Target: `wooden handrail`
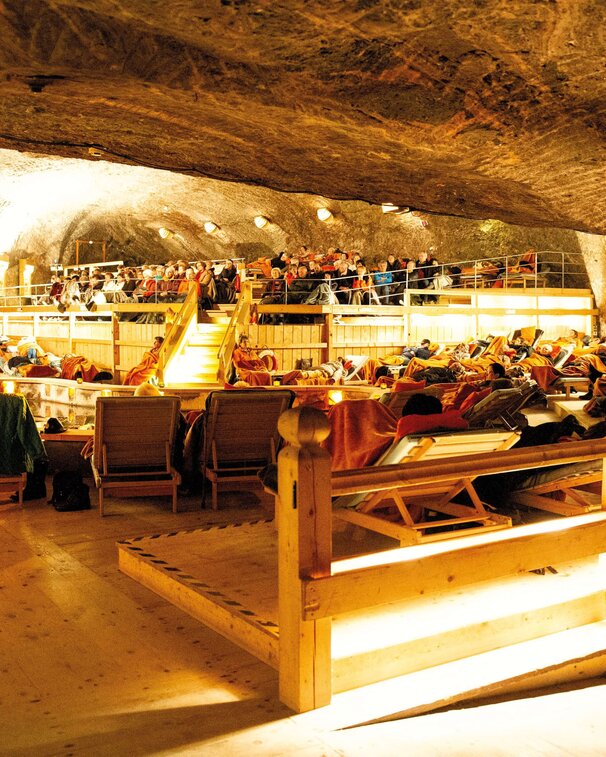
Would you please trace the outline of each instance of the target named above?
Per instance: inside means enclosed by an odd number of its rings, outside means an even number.
[[[596,439],[519,449],[444,458],[418,462],[333,472],[331,476],[332,496],[367,492],[382,491],[409,486],[430,480],[435,483],[456,480],[471,474],[475,476],[546,467],[557,465],[581,462],[606,458],[606,439]]]
[[[156,376],[160,385],[164,385],[164,371],[169,361],[178,353],[184,342],[190,327],[195,318],[197,322],[198,304],[198,292],[196,286],[192,286],[189,291],[186,298],[172,323],[170,328],[167,333],[158,354],[158,361],[156,369]]]
[[[224,381],[228,378],[232,354],[237,342],[239,328],[249,323],[250,312],[252,301],[252,283],[246,280],[241,283],[241,292],[233,312],[221,344],[217,355],[219,364],[218,373],[218,377],[220,381]]]

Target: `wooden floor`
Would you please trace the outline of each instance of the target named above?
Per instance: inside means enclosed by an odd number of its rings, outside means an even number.
[[[325,711],[295,716],[278,701],[275,671],[118,571],[115,542],[123,538],[265,517],[254,494],[234,493],[219,513],[196,510],[197,500],[183,500],[187,511],[172,516],[167,499],[116,501],[102,520],[95,511],[58,514],[44,502],[29,503],[23,510],[11,505],[0,505],[0,702],[3,712],[0,755],[147,755],[154,754],[271,755],[488,755],[604,755],[606,682],[599,680],[573,690],[343,731],[331,730]]]

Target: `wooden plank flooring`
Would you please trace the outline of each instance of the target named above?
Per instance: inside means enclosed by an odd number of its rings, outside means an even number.
[[[259,518],[265,515],[253,494],[237,493],[217,513],[196,510],[198,500],[182,500],[185,511],[173,516],[166,498],[113,502],[108,516],[101,520],[95,510],[76,513],[57,513],[44,502],[29,503],[23,510],[11,505],[0,505],[0,701],[3,710],[0,755],[147,755],[151,754],[268,755],[334,755],[400,754],[415,755],[442,755],[446,743],[450,754],[602,755],[606,736],[603,715],[606,687],[600,680],[590,688],[402,721],[335,733],[317,713],[296,717],[278,702],[276,672],[118,571],[115,542],[126,537]]]

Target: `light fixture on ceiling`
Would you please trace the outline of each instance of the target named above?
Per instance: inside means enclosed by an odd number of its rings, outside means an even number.
[[[215,233],[219,228],[218,225],[211,221],[206,221],[203,226],[206,233],[211,234]]]
[[[383,203],[381,206],[382,212],[385,214],[390,213],[394,213],[398,215],[406,214],[410,212],[410,208],[406,206],[402,206],[396,205],[392,203]]]
[[[328,222],[334,218],[333,213],[329,209],[325,207],[317,208],[317,216],[320,221],[324,222]]]
[[[174,233],[169,229],[165,227],[161,227],[158,229],[158,233],[161,238],[164,239],[170,238]]]
[[[255,225],[258,229],[262,229],[266,227],[270,222],[268,218],[262,215],[256,215],[253,220]]]

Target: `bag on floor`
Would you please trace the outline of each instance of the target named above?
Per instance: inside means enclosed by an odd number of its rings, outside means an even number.
[[[90,509],[91,505],[88,485],[84,484],[80,473],[72,471],[58,471],[53,478],[53,493],[49,504],[53,504],[55,508],[58,512],[76,511],[81,510]]]

